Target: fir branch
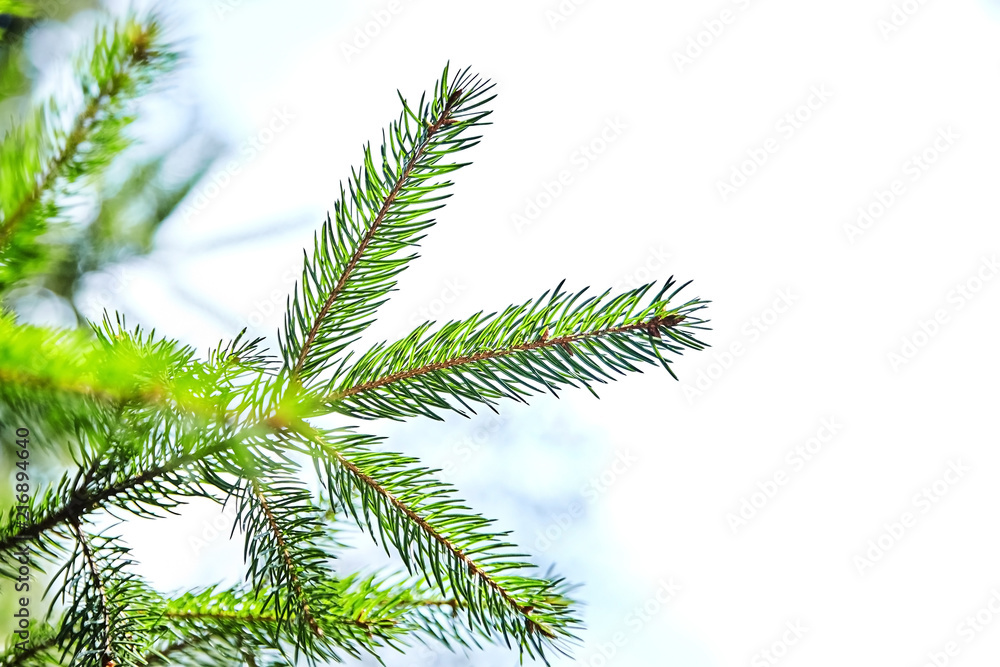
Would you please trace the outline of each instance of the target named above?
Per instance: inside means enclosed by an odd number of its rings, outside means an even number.
[[[311,453],[330,496],[387,549],[391,544],[411,572],[416,568],[448,598],[454,598],[463,609],[470,628],[489,637],[514,636],[522,652],[544,658],[546,646],[562,652],[567,642],[574,641],[573,628],[576,624],[563,580],[510,575],[511,571],[532,570],[534,566],[520,560],[514,546],[504,539],[506,534],[489,530],[491,521],[477,514],[470,514],[460,500],[453,498],[453,488],[433,478],[432,471],[423,468],[411,457],[374,451],[377,438],[355,434],[351,429],[325,433],[302,422],[295,431],[312,449]]]
[[[379,451],[379,440],[348,429],[323,431],[305,420],[328,411],[362,418],[432,416],[447,408],[466,415],[476,403],[494,407],[502,397],[522,401],[535,393],[603,382],[652,362],[669,369],[672,356],[704,346],[693,334],[703,327],[701,299],[670,303],[681,289],[670,280],[653,296],[653,286],[588,298],[556,289],[521,305],[432,328],[428,322],[397,343],[378,345],[356,359],[344,350],[365,330],[413,256],[396,255],[418,242],[451,184],[444,176],[464,166],[451,157],[479,142],[468,130],[484,124],[491,86],[465,70],[452,78],[446,69],[430,97],[404,109],[383,140],[378,167],[369,145],[315,243],[289,305],[281,338],[282,370],[243,333],[200,360],[192,349],[107,318],[89,336],[20,325],[0,312],[0,417],[16,416],[18,423],[54,428],[68,440],[75,468],[0,519],[0,576],[11,576],[13,561],[57,561],[73,546],[50,585],[68,604],[55,637],[31,645],[27,667],[61,648],[74,665],[176,664],[187,667],[235,664],[290,667],[304,657],[309,664],[402,649],[413,639],[464,648],[479,646],[479,637],[516,643],[524,658],[566,652],[580,623],[563,580],[537,570],[484,516],[471,512],[447,485],[412,457]],[[129,553],[115,538],[87,534],[84,527],[94,512],[155,519],[197,496],[237,504],[236,526],[245,533],[246,584],[228,590],[204,589],[164,599],[131,574]],[[142,67],[122,81],[120,90],[95,87],[76,123],[53,152],[33,151],[22,162],[34,176],[23,199],[7,197],[24,183],[0,182],[0,200],[17,204],[0,211],[0,280],[23,277],[35,252],[34,236],[59,215],[58,195],[121,147],[121,101],[141,89]],[[334,575],[332,531],[319,504],[328,500],[402,560],[410,576],[406,581]],[[168,56],[140,35],[115,35],[93,77],[111,82],[122,47],[141,62]],[[302,479],[299,454],[310,456],[324,489],[318,502]]]
[[[223,610],[166,611],[164,618],[177,621],[209,621],[217,623],[236,623],[260,626],[268,628],[278,627],[283,620],[274,612],[267,612],[253,613],[241,609],[233,611]],[[338,619],[329,617],[324,619],[325,623],[334,622],[362,629],[367,633],[371,633],[380,626],[392,626],[396,624],[393,620],[365,620],[354,618]],[[314,626],[314,631],[318,636],[323,637],[325,633],[319,623],[314,617],[310,617],[310,625]],[[428,605],[447,604],[435,601],[429,601],[422,604]]]
[[[12,343],[11,361],[24,354],[34,342],[35,375],[71,377],[75,367],[86,377],[95,377],[95,383],[127,389],[131,397],[141,395],[143,386],[172,388],[147,404],[117,398],[114,405],[95,411],[93,406],[62,407],[79,447],[79,471],[72,483],[66,475],[42,497],[32,499],[29,525],[21,524],[13,507],[0,525],[0,571],[5,570],[14,547],[30,548],[34,556],[52,557],[58,552],[58,529],[67,522],[101,509],[123,508],[139,516],[155,516],[155,510],[170,510],[176,496],[207,496],[197,478],[227,465],[220,457],[234,449],[264,442],[276,432],[266,415],[269,392],[277,388],[264,371],[269,360],[256,351],[257,340],[220,345],[206,363],[193,361],[191,350],[133,332],[106,324],[108,330],[98,330],[98,343],[58,340],[57,334],[30,327],[13,327],[14,336],[0,340],[0,367],[4,364],[5,341]],[[9,399],[9,391],[28,405],[46,405],[62,394],[45,393],[24,395],[24,387],[0,387],[0,406],[22,416],[26,412]],[[103,362],[94,366],[87,364],[95,359]]]
[[[323,633],[310,609],[308,599],[304,590],[302,582],[297,571],[301,565],[296,563],[292,556],[288,541],[261,487],[260,481],[252,478],[251,485],[253,494],[266,518],[267,526],[270,530],[277,545],[284,568],[287,573],[288,581],[300,603],[300,608],[302,616],[312,632],[319,637],[323,637]],[[296,515],[301,516],[303,512],[299,511]],[[301,546],[301,542],[295,546]]]
[[[455,636],[464,645],[463,631],[455,625],[457,620],[449,613],[439,613],[437,609],[448,604],[440,600],[421,596],[430,593],[419,581],[393,583],[373,577],[350,576],[337,579],[331,576],[316,584],[315,592],[330,602],[315,619],[322,632],[322,639],[308,659],[322,658],[340,660],[337,650],[359,659],[364,652],[374,656],[379,647],[402,647],[398,642],[413,633],[422,633],[428,637]],[[267,588],[260,594],[239,587],[219,590],[211,587],[186,593],[165,602],[161,627],[170,636],[157,651],[163,652],[169,647],[174,654],[188,654],[192,659],[201,648],[202,640],[189,647],[185,638],[196,637],[215,644],[217,639],[228,639],[232,648],[239,646],[255,652],[278,650],[289,661],[297,647],[284,644],[286,636],[280,632],[285,622],[269,601],[271,589]]]
[[[479,109],[493,98],[484,96],[493,86],[464,70],[450,80],[447,66],[428,103],[423,97],[415,110],[401,97],[403,109],[398,120],[392,123],[381,147],[381,164],[376,166],[370,146],[366,147],[362,168],[354,172],[335,207],[335,219],[329,217],[314,241],[313,255],[306,257],[301,281],[289,303],[281,346],[289,374],[296,381],[313,379],[374,320],[370,318],[396,284],[395,278],[417,254],[397,259],[394,254],[422,239],[421,232],[435,222],[425,216],[444,205],[437,203],[451,195],[437,193],[452,184],[441,177],[467,165],[442,159],[478,144],[479,136],[464,136],[468,130],[481,125],[490,112]]]
[[[85,569],[93,588],[97,593],[97,614],[100,618],[98,632],[100,637],[99,652],[99,664],[103,666],[113,664],[112,657],[111,619],[109,609],[107,591],[100,571],[97,566],[93,552],[81,528],[79,521],[75,518],[68,520],[85,564]]]
[[[321,520],[321,512],[312,504],[312,495],[298,478],[299,467],[288,460],[272,460],[263,452],[238,452],[235,460],[241,478],[233,485],[216,483],[237,502],[236,523],[245,535],[244,555],[248,566],[247,577],[257,594],[263,594],[265,602],[258,615],[273,614],[276,621],[275,631],[280,634],[289,628],[295,639],[295,658],[300,652],[310,659],[331,657],[318,617],[326,617],[336,604],[335,598],[325,594],[322,584],[333,577],[328,562],[333,559],[328,531]]]
[[[682,322],[684,318],[677,316],[655,317],[649,320],[636,323],[550,338],[543,336],[536,340],[512,345],[506,349],[488,350],[480,351],[470,355],[458,356],[420,366],[408,368],[389,375],[341,390],[327,397],[327,401],[336,402],[366,392],[373,391],[394,383],[407,380],[438,371],[450,369],[454,367],[513,355],[519,352],[526,352],[543,348],[558,346],[572,356],[572,344],[590,338],[631,333],[642,331],[657,336],[660,328],[670,328]]]
[[[19,224],[23,222],[31,208],[38,204],[44,194],[51,190],[56,180],[63,172],[66,166],[76,155],[79,147],[87,137],[88,131],[106,101],[120,93],[125,77],[119,74],[106,81],[76,120],[73,127],[67,136],[63,146],[44,169],[41,179],[32,191],[26,194],[17,208],[0,222],[0,250],[4,247]]]
[[[480,313],[462,321],[451,321],[433,332],[427,323],[396,343],[375,346],[346,371],[340,371],[321,401],[328,409],[361,418],[385,417],[399,419],[420,414],[440,420],[437,409],[451,409],[463,415],[476,410],[469,403],[483,403],[495,411],[496,398],[507,398],[525,402],[525,397],[547,390],[556,395],[561,385],[582,385],[594,393],[591,382],[603,383],[628,371],[639,371],[638,363],[659,363],[672,374],[666,354],[681,354],[685,348],[697,350],[705,346],[689,332],[703,327],[704,321],[694,316],[706,303],[694,298],[675,308],[670,302],[683,286],[666,295],[675,283],[669,279],[651,299],[645,299],[653,285],[647,285],[610,298],[607,293],[578,302],[586,290],[571,295],[562,291],[562,285],[534,300],[484,317]]]
[[[141,514],[143,503],[163,508],[173,494],[205,496],[205,491],[196,485],[197,478],[191,475],[181,474],[193,464],[204,463],[249,441],[253,438],[260,437],[261,427],[255,425],[225,437],[220,433],[199,434],[211,443],[185,451],[189,443],[181,442],[180,452],[151,467],[137,466],[140,470],[131,475],[122,475],[115,462],[101,461],[97,472],[84,475],[79,483],[71,486],[67,477],[44,497],[33,499],[30,515],[34,520],[25,526],[19,523],[15,509],[11,508],[5,521],[0,524],[0,565],[6,566],[12,550],[16,547],[32,547],[44,553],[52,553],[41,540],[49,533],[58,529],[64,524],[82,520],[86,516],[113,503]],[[105,483],[95,484],[99,476]]]
[[[139,667],[142,655],[153,640],[154,628],[150,622],[160,599],[128,569],[132,564],[127,548],[121,545],[119,536],[87,535],[80,522],[71,521],[71,529],[75,542],[73,555],[59,570],[66,573],[59,596],[67,605],[60,622],[60,629],[56,640],[63,653],[63,660],[70,655],[69,667],[96,665],[100,667]],[[58,572],[49,587],[55,584]]]
[[[220,343],[206,362],[197,359],[193,348],[155,337],[155,331],[145,334],[137,327],[131,330],[120,315],[114,323],[107,316],[101,326],[93,327],[94,337],[83,331],[60,331],[17,324],[12,317],[0,315],[0,407],[6,402],[15,417],[30,417],[34,411],[50,417],[48,421],[75,423],[93,412],[92,404],[96,402],[104,406],[128,405],[182,413],[208,420],[235,420],[261,406],[257,391],[272,372],[273,359],[259,349],[262,338],[247,340],[243,331],[226,346]],[[54,419],[61,411],[64,420]]]

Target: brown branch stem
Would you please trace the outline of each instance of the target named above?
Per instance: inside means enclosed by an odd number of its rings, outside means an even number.
[[[659,327],[673,327],[684,319],[684,316],[670,315],[628,325],[551,338],[547,334],[547,330],[537,339],[499,350],[486,350],[396,372],[377,379],[340,390],[326,396],[324,401],[332,403],[357,394],[378,389],[390,384],[437,371],[486,360],[505,357],[518,353],[549,347],[559,346],[573,355],[571,344],[584,339],[643,330],[655,336],[659,336]]]
[[[329,446],[316,434],[303,434],[309,437],[323,449],[329,451],[340,465],[346,469],[413,522],[423,531],[466,566],[470,577],[477,577],[492,590],[509,606],[523,616],[529,628],[537,629],[547,636],[553,636],[550,630],[531,618],[528,610],[520,604],[471,557],[465,553],[415,511],[400,500],[371,476],[367,475],[335,448]]]
[[[36,522],[17,532],[0,539],[0,554],[13,548],[20,542],[32,540],[66,522],[72,522],[101,507],[109,500],[122,493],[143,485],[184,466],[230,448],[242,439],[238,436],[230,440],[216,444],[199,451],[181,456],[165,464],[149,470],[94,493],[89,493],[79,486],[74,490],[70,501],[57,510],[49,513]]]
[[[452,110],[462,91],[457,90],[450,95],[440,117],[433,123],[427,126],[425,137],[408,161],[369,228],[356,249],[335,286],[324,302],[306,337],[290,376],[294,379],[298,378],[324,319],[345,286],[364,253],[408,179],[414,167],[425,154],[431,139],[442,127],[448,125]]]
[[[303,587],[297,573],[283,533],[272,512],[269,504],[256,479],[252,479],[251,483],[254,494],[257,498],[265,515],[269,526],[277,542],[293,588],[302,608],[302,614],[313,633],[318,636],[322,637],[324,633],[311,612]]]
[[[106,589],[91,548],[77,518],[70,519],[74,534],[81,549],[93,586],[100,595],[100,612],[102,616],[104,639],[101,649],[100,665],[105,666],[112,663],[111,631],[111,620],[109,615]]]

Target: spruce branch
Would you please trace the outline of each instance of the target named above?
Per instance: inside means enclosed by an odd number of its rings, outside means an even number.
[[[129,570],[132,564],[128,549],[122,545],[119,536],[88,535],[79,521],[70,521],[70,528],[75,541],[73,554],[52,580],[50,588],[61,572],[65,573],[59,597],[66,603],[56,641],[64,656],[70,656],[69,667],[97,665],[101,667],[139,667],[145,649],[153,642],[153,629],[148,619],[155,614],[159,598]]]
[[[199,471],[194,464],[218,468],[226,466],[219,456],[260,437],[260,428],[255,426],[232,434],[221,430],[197,434],[206,441],[197,447],[191,441],[195,434],[179,438],[178,450],[171,455],[160,451],[161,461],[154,465],[142,465],[145,461],[133,461],[124,470],[113,461],[101,461],[91,473],[76,476],[79,482],[72,484],[68,475],[64,475],[58,484],[48,489],[44,496],[33,498],[30,508],[31,522],[26,525],[20,522],[16,508],[11,508],[0,526],[0,574],[9,574],[7,569],[13,565],[13,550],[18,547],[31,549],[33,555],[56,556],[60,532],[65,533],[65,525],[80,520],[99,510],[115,506],[125,509],[138,516],[157,516],[151,509],[165,509],[177,504],[172,498],[179,496],[206,496],[206,491],[199,484]],[[169,431],[154,433],[162,445],[178,435]],[[153,459],[158,458],[155,445],[145,451]]]
[[[697,298],[674,301],[681,289],[672,279],[615,295],[555,290],[504,311],[443,324],[426,323],[395,344],[381,343],[357,357],[345,350],[361,336],[415,254],[403,254],[434,221],[428,217],[448,195],[446,175],[464,166],[453,155],[479,142],[469,131],[485,123],[491,85],[464,70],[452,77],[447,68],[431,94],[412,107],[404,100],[402,113],[384,136],[379,161],[369,145],[314,243],[285,315],[278,362],[241,334],[200,358],[193,349],[108,317],[90,332],[61,332],[23,325],[0,311],[0,418],[31,427],[33,440],[64,441],[75,466],[0,517],[0,576],[13,577],[17,563],[61,563],[48,591],[69,602],[60,619],[18,656],[0,651],[2,665],[82,664],[288,667],[404,649],[413,640],[462,650],[501,640],[528,656],[547,660],[552,651],[567,653],[580,624],[568,584],[548,572],[542,574],[490,520],[468,509],[452,488],[414,458],[381,450],[381,440],[348,428],[324,429],[308,420],[331,412],[364,419],[424,416],[440,419],[444,409],[465,415],[477,408],[579,385],[588,388],[657,362],[669,372],[674,356],[705,346],[695,336],[706,324],[699,316],[707,302]],[[237,504],[235,525],[244,533],[245,582],[228,589],[209,588],[163,596],[134,576],[129,551],[114,538],[86,532],[94,514],[156,520],[196,497]],[[39,175],[27,191],[27,213],[1,211],[0,271],[25,271],[35,232],[57,218],[62,186],[102,166],[90,150],[103,142],[108,156],[121,148],[116,103],[142,87],[125,80],[117,94],[92,93],[100,108],[81,125],[97,134],[76,140],[72,130],[57,147],[71,150],[50,185]],[[338,545],[327,517],[341,511],[405,566],[407,575],[339,575],[332,565]],[[156,60],[154,44],[131,36],[132,58]],[[322,489],[317,495],[303,479],[302,460],[314,465]],[[42,166],[41,149],[25,158]]]
[[[574,640],[573,629],[578,622],[572,615],[572,601],[565,596],[568,590],[560,579],[519,576],[511,572],[532,572],[536,567],[524,561],[504,533],[490,530],[492,521],[472,512],[454,496],[452,487],[433,478],[433,471],[421,468],[415,458],[374,450],[380,439],[358,434],[349,429],[323,432],[304,423],[296,431],[308,445],[331,499],[340,505],[388,551],[391,544],[410,572],[417,570],[447,598],[454,599],[464,611],[469,628],[488,637],[514,637],[523,653],[544,658],[546,646],[561,651]]]
[[[274,592],[274,606],[280,618],[289,615],[299,616],[317,638],[324,636],[310,607],[310,595],[306,592],[303,579],[310,576],[321,582],[328,573],[324,562],[329,556],[315,545],[323,535],[317,519],[318,511],[311,506],[311,494],[301,486],[295,477],[278,478],[272,470],[266,483],[258,477],[249,477],[243,505],[240,509],[243,530],[247,533],[248,549],[247,559],[251,564],[251,575],[256,581],[258,565],[263,560],[269,572],[270,586]],[[265,484],[267,489],[283,496],[275,499],[276,506],[272,507],[264,491]],[[280,592],[288,590],[286,603],[282,604]],[[262,559],[257,557],[264,549],[270,552]],[[253,523],[264,524],[258,526],[255,534]],[[297,608],[293,611],[290,607],[294,603]],[[254,509],[259,516],[253,516]]]
[[[24,525],[13,507],[0,523],[0,572],[9,566],[14,547],[29,548],[35,557],[53,558],[58,554],[58,540],[65,538],[64,524],[99,510],[123,509],[137,516],[154,516],[179,504],[178,498],[211,495],[198,481],[216,469],[225,469],[227,456],[236,449],[262,444],[276,433],[264,414],[271,406],[268,397],[276,387],[267,371],[270,358],[258,352],[257,341],[242,341],[239,335],[231,344],[218,346],[204,363],[193,359],[193,351],[118,324],[100,329],[94,342],[74,332],[58,334],[36,327],[14,326],[0,317],[0,330],[7,326],[13,336],[0,339],[0,367],[16,367],[16,359],[32,356],[31,376],[46,379],[44,388],[19,384],[0,386],[0,406],[16,415],[20,423],[33,409],[52,410],[55,402],[77,444],[78,473],[72,479],[67,475],[30,502],[31,523]],[[114,387],[117,393],[102,402],[90,391],[82,403],[64,403],[66,382],[75,377],[88,386]]]
[[[430,591],[418,581],[393,582],[372,576],[350,575],[342,578],[330,577],[317,586],[317,592],[331,602],[314,618],[322,631],[316,654],[306,656],[311,661],[321,656],[339,661],[338,651],[357,659],[364,654],[374,655],[382,647],[402,648],[407,637],[415,633],[431,639],[452,634],[458,620],[449,613],[436,611],[449,603],[430,597]],[[229,649],[234,652],[239,648],[274,659],[268,651],[277,650],[284,660],[294,660],[295,647],[284,643],[287,636],[280,631],[285,623],[269,601],[268,588],[261,594],[239,587],[223,589],[208,586],[165,601],[161,622],[165,635],[154,652],[184,654],[193,659],[209,643],[215,648],[220,641],[228,641]]]
[[[308,659],[336,658],[338,648],[356,654],[361,645],[355,632],[345,632],[341,619],[330,642],[322,619],[342,618],[342,591],[328,584],[335,579],[329,564],[334,559],[330,531],[322,519],[322,512],[314,505],[312,494],[300,479],[298,466],[287,460],[272,460],[262,451],[253,456],[239,456],[241,469],[240,479],[227,491],[237,503],[236,523],[245,534],[245,559],[249,567],[247,578],[253,585],[254,591],[265,602],[253,614],[255,622],[267,621],[279,637],[288,628],[294,638],[294,659],[301,653]],[[364,619],[350,619],[347,624],[369,636],[387,634],[377,625]]]
[[[97,645],[99,665],[106,666],[112,662],[112,653],[111,620],[107,592],[100,569],[98,568],[92,548],[82,530],[79,521],[74,518],[69,521],[83,560],[86,574],[90,578],[91,587],[96,593],[95,597],[97,621],[96,625]]]
[[[417,254],[399,258],[396,253],[424,238],[420,233],[435,222],[426,216],[441,207],[449,194],[440,192],[453,184],[442,177],[468,164],[445,159],[478,143],[480,136],[466,136],[469,130],[483,124],[490,112],[480,109],[493,98],[486,96],[493,86],[464,70],[449,80],[449,68],[446,67],[430,101],[423,97],[414,109],[399,95],[404,109],[383,138],[378,166],[369,145],[365,147],[362,168],[352,172],[346,192],[342,187],[332,220],[329,216],[315,240],[312,256],[307,255],[301,281],[289,302],[281,345],[289,375],[296,381],[309,381],[321,372],[372,323],[372,316],[396,285],[395,278]]]
[[[562,284],[532,301],[485,316],[480,313],[462,321],[452,321],[431,332],[428,322],[397,343],[376,345],[346,370],[339,370],[321,401],[328,409],[355,417],[400,419],[418,414],[440,419],[439,409],[449,409],[465,416],[475,411],[471,403],[483,403],[495,412],[498,397],[525,402],[525,397],[547,390],[557,396],[560,386],[581,384],[595,394],[591,383],[604,383],[628,372],[642,371],[637,364],[659,363],[672,374],[668,355],[681,354],[684,349],[700,350],[704,345],[691,334],[705,323],[695,315],[707,303],[695,298],[675,307],[670,300],[681,290],[671,278],[649,300],[646,296],[654,285],[646,285],[608,299],[609,292],[580,301],[586,290],[571,294],[562,291]]]
[[[17,324],[9,315],[0,315],[0,401],[8,404],[16,417],[66,428],[94,414],[95,402],[104,408],[124,405],[184,414],[201,420],[238,419],[250,411],[263,409],[260,388],[272,372],[273,358],[260,351],[261,338],[247,340],[243,331],[227,344],[220,343],[206,361],[198,360],[194,349],[167,339],[156,339],[154,330],[146,335],[137,327],[131,329],[120,315],[114,322],[108,317],[88,335],[85,330],[55,331],[45,328]]]

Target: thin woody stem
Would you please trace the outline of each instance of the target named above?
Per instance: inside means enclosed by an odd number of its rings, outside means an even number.
[[[223,611],[170,611],[163,614],[165,618],[177,620],[203,620],[236,621],[246,623],[266,625],[277,623],[279,619],[275,614],[267,613],[254,613]],[[380,625],[396,625],[397,621],[391,618],[379,619],[368,621],[351,618],[337,617],[333,619],[325,618],[324,623],[332,622],[337,625],[346,625],[358,627],[368,631]],[[450,602],[427,601],[418,603],[414,606],[446,605]]]
[[[385,219],[391,207],[396,200],[415,166],[424,156],[431,139],[442,127],[450,124],[450,115],[461,94],[462,90],[456,90],[449,97],[440,117],[433,123],[427,126],[426,133],[422,142],[414,151],[369,228],[348,263],[334,288],[326,299],[306,337],[291,374],[292,379],[298,378],[324,319],[340,294],[376,233]]]
[[[558,345],[572,355],[572,343],[586,339],[643,330],[654,336],[659,336],[660,327],[672,327],[684,320],[684,316],[670,315],[665,317],[658,317],[648,321],[587,332],[550,338],[545,333],[538,339],[498,350],[486,350],[470,355],[465,355],[396,372],[377,379],[333,392],[325,397],[326,402],[335,402],[352,396],[384,387],[394,383],[438,371],[486,360],[500,358],[520,353]]]
[[[77,519],[70,520],[73,531],[81,550],[92,584],[99,594],[100,598],[100,611],[102,618],[104,640],[101,649],[101,656],[100,663],[102,667],[112,663],[111,634],[111,620],[109,615],[106,589],[95,560],[93,552]]]
[[[272,512],[269,504],[263,493],[257,480],[252,478],[251,483],[254,494],[257,498],[265,515],[269,526],[276,539],[292,586],[301,605],[303,616],[313,633],[321,638],[324,634],[311,611],[301,582],[296,571],[296,568],[289,551],[286,539]]]
[[[472,558],[443,535],[423,517],[399,499],[375,479],[367,474],[335,448],[330,446],[315,432],[303,432],[302,436],[307,437],[333,456],[335,460],[355,477],[412,521],[424,532],[466,566],[470,577],[478,578],[501,597],[504,603],[521,615],[530,629],[536,629],[546,636],[555,637],[552,631],[530,617],[530,608],[521,604],[498,582]],[[452,600],[440,604],[452,604]]]
[[[252,431],[267,425],[257,424],[243,431],[229,440],[214,444],[201,450],[180,456],[168,462],[94,493],[86,492],[85,486],[77,486],[70,501],[19,531],[0,540],[0,554],[14,548],[21,542],[35,539],[66,522],[73,522],[98,509],[114,497],[155,480],[184,466],[230,449],[240,442]]]

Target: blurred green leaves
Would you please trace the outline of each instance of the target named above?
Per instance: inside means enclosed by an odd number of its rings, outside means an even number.
[[[219,154],[222,143],[194,127],[198,115],[188,113],[190,128],[152,150],[140,145],[130,127],[135,114],[135,101],[157,96],[149,86],[174,66],[175,58],[168,44],[160,45],[160,24],[154,16],[145,25],[132,18],[97,24],[86,56],[77,62],[78,92],[66,91],[40,104],[29,102],[35,78],[40,74],[26,59],[26,45],[38,33],[51,29],[49,18],[75,14],[93,3],[72,1],[64,3],[15,3],[19,18],[12,20],[10,32],[0,39],[0,108],[14,113],[13,122],[0,136],[0,304],[19,311],[41,298],[57,298],[72,310],[78,324],[85,324],[80,308],[80,290],[88,275],[151,252],[157,232]],[[64,119],[76,109],[72,124]],[[186,160],[170,159],[181,154],[189,156]]]

